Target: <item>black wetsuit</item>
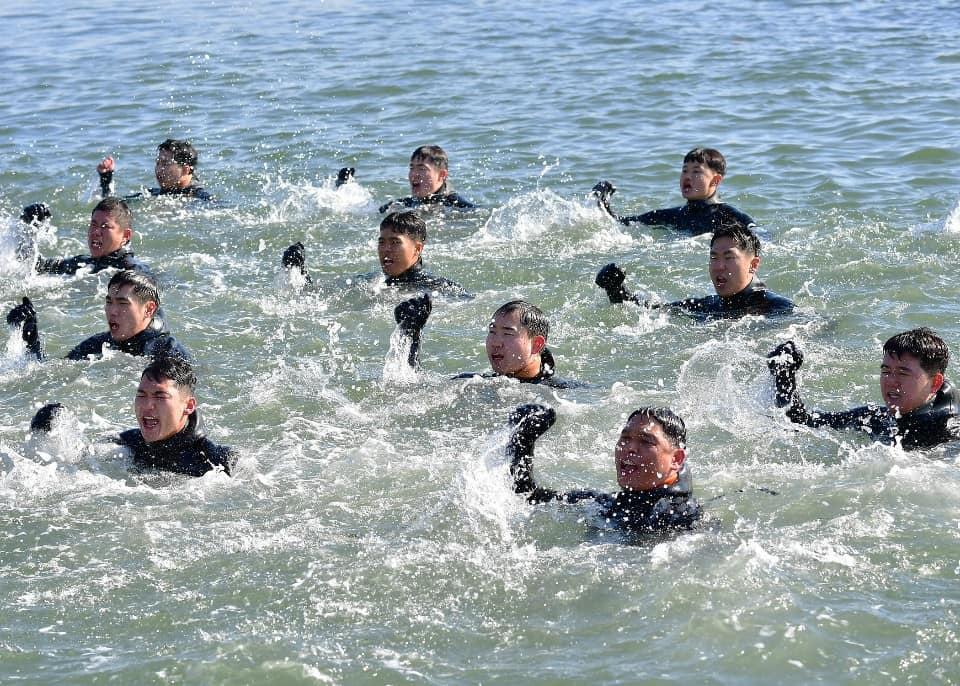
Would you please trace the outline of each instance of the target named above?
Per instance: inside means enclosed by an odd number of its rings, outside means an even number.
[[[422,291],[437,292],[450,296],[468,298],[472,299],[473,295],[458,283],[448,279],[434,275],[423,268],[422,258],[414,265],[399,275],[395,276],[386,276],[385,285],[396,288],[402,292],[418,292]],[[369,280],[375,279],[378,275],[375,273],[364,276]]]
[[[147,194],[152,197],[163,196],[179,196],[207,201],[212,200],[212,196],[199,186],[193,184],[184,188],[165,189],[159,188],[151,188],[147,190]],[[99,172],[101,192],[102,196],[106,197],[111,194],[111,188],[113,177],[113,171]],[[127,201],[132,200],[139,200],[146,197],[144,193],[140,192],[123,196],[123,200]]]
[[[680,470],[677,481],[670,485],[646,491],[623,490],[612,494],[590,490],[580,490],[561,492],[538,486],[532,475],[533,446],[512,439],[506,451],[511,458],[510,470],[514,480],[514,492],[526,495],[528,503],[534,504],[556,500],[572,504],[592,499],[599,507],[601,517],[610,525],[627,530],[641,532],[655,532],[673,530],[692,529],[702,517],[702,508],[693,495],[691,473],[685,464]]]
[[[745,227],[753,228],[757,225],[750,216],[730,205],[711,199],[688,201],[686,205],[670,208],[659,209],[633,216],[621,216],[613,212],[605,198],[600,198],[601,207],[622,224],[627,225],[634,223],[655,226],[666,226],[693,235],[713,232],[718,228],[732,219],[742,223]]]
[[[940,444],[960,438],[960,393],[946,380],[931,401],[897,418],[886,406],[870,405],[837,412],[808,411],[797,390],[795,372],[782,370],[774,373],[775,383],[777,388],[776,401],[778,407],[787,407],[786,415],[793,422],[816,428],[826,426],[839,430],[859,430],[868,434],[875,440],[889,444],[898,444],[905,450],[932,448]]]
[[[39,258],[35,266],[37,272],[41,273],[64,274],[74,274],[83,268],[90,267],[92,273],[96,273],[105,269],[112,268],[120,270],[131,269],[153,276],[150,270],[145,263],[136,258],[128,246],[124,245],[117,250],[106,255],[95,258],[89,255],[79,255],[68,258]]]
[[[547,348],[543,348],[540,354],[541,360],[540,370],[536,376],[531,378],[511,377],[522,383],[540,384],[560,389],[580,387],[581,383],[573,380],[563,379],[555,376],[556,365],[551,351]],[[479,377],[486,378],[495,378],[503,375],[491,371],[482,373],[478,372],[467,372],[456,375],[452,379],[462,379]]]
[[[206,437],[198,409],[189,415],[187,425],[180,432],[169,438],[151,443],[145,442],[139,428],[125,431],[119,435],[118,442],[129,449],[135,466],[142,469],[156,469],[177,472],[192,476],[201,476],[212,469],[222,468],[229,476],[235,457],[230,447],[215,444]]]
[[[68,353],[66,359],[79,360],[102,357],[104,347],[136,356],[176,356],[189,360],[190,356],[188,352],[166,329],[161,320],[155,318],[145,330],[124,341],[114,341],[109,331],[92,336],[80,343]]]
[[[732,296],[724,297],[716,294],[699,298],[691,298],[653,307],[667,307],[701,321],[728,318],[737,318],[750,315],[763,316],[772,316],[792,313],[794,306],[793,302],[769,290],[763,282],[754,278],[748,286]]]
[[[426,197],[422,198],[411,196],[392,200],[380,206],[379,212],[384,213],[393,207],[417,208],[423,206],[440,206],[449,207],[461,210],[469,210],[476,209],[476,205],[454,192],[449,192],[445,185],[436,192]]]

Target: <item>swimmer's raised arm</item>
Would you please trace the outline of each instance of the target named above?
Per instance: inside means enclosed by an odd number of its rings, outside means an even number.
[[[96,169],[99,175],[101,194],[104,198],[113,195],[113,175],[115,168],[115,161],[112,157],[107,156],[97,165]]]
[[[298,241],[297,243],[291,245],[283,251],[282,260],[282,264],[284,268],[291,269],[297,269],[305,278],[307,284],[312,284],[312,280],[305,268],[305,248],[303,243]]]
[[[555,491],[538,487],[533,477],[533,458],[535,442],[541,436],[556,422],[556,412],[552,408],[539,404],[523,404],[512,411],[508,419],[509,423],[514,429],[507,446],[507,455],[511,458],[510,472],[514,482],[514,492],[527,495],[528,502],[534,503],[557,499],[560,495]]]
[[[426,323],[432,310],[432,303],[429,293],[423,293],[422,295],[403,301],[395,307],[394,318],[402,335],[410,339],[410,348],[407,361],[410,367],[415,368],[419,367],[419,353],[422,330]]]
[[[29,298],[24,296],[21,304],[14,307],[6,314],[6,322],[11,325],[21,327],[21,336],[29,351],[39,359],[42,359],[42,345],[39,338],[37,314]]]

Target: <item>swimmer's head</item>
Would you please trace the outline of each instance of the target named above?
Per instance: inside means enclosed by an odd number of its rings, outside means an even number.
[[[884,343],[880,379],[881,394],[887,407],[902,414],[906,414],[924,405],[940,390],[945,380],[944,376],[949,359],[949,351],[945,342],[929,328],[922,327],[894,335]]]
[[[113,275],[108,285],[104,309],[110,335],[113,340],[119,342],[126,341],[140,333],[150,326],[154,316],[160,305],[159,291],[156,282],[150,277],[140,272],[132,270],[122,270]]]
[[[185,427],[191,414],[196,410],[195,388],[197,379],[190,363],[179,356],[158,356],[143,371],[136,395],[134,408],[141,434],[148,444],[172,437]]]
[[[680,187],[683,197],[688,200],[703,200],[713,197],[716,193],[726,171],[726,163],[722,154],[717,150],[710,148],[695,148],[687,153],[684,157],[680,180]]]
[[[445,190],[449,172],[449,163],[447,153],[439,146],[433,145],[419,146],[411,155],[408,176],[412,195],[418,198],[425,198],[440,191]]]
[[[524,300],[513,300],[504,304],[494,313],[488,326],[485,347],[492,370],[496,373],[522,379],[533,379],[541,372],[541,353],[545,348],[549,331],[549,321],[539,308]]]
[[[670,485],[676,481],[685,461],[686,430],[682,418],[667,408],[643,407],[633,412],[625,424],[615,447],[615,461],[618,485],[626,490],[645,491]]]
[[[390,277],[398,276],[419,263],[427,236],[425,221],[412,211],[405,211],[387,215],[380,224],[380,234],[378,240],[378,256],[383,272]]]
[[[722,297],[730,297],[745,289],[752,281],[760,265],[760,240],[752,231],[737,220],[731,219],[715,231],[711,239],[708,271],[716,293]]]
[[[198,160],[198,153],[188,140],[168,139],[158,146],[155,167],[155,173],[158,183],[163,190],[171,190],[188,187],[193,182],[193,177]]]
[[[102,257],[118,250],[128,243],[132,236],[132,214],[126,202],[120,198],[114,197],[108,197],[101,200],[93,209],[88,230],[88,246],[91,256],[97,258]]]

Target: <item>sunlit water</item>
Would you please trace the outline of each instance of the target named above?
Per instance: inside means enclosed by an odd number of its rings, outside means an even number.
[[[576,3],[389,3],[293,1],[230,6],[218,3],[3,5],[0,119],[0,293],[6,310],[28,294],[37,305],[50,362],[30,362],[13,331],[0,346],[0,677],[3,683],[378,684],[421,683],[960,683],[960,486],[956,448],[910,454],[825,430],[796,429],[775,412],[763,357],[778,341],[793,337],[807,353],[802,388],[811,405],[835,410],[876,399],[880,343],[898,330],[929,324],[960,351],[956,271],[960,250],[960,13],[954,3]],[[235,477],[135,476],[101,439],[133,425],[132,396],[143,361],[121,355],[85,364],[59,360],[79,340],[104,328],[101,304],[109,275],[35,276],[14,259],[19,207],[45,199],[56,216],[36,242],[45,256],[83,253],[98,159],[113,154],[121,192],[151,185],[155,144],[170,136],[191,138],[201,150],[201,182],[222,201],[211,209],[157,199],[136,205],[134,249],[161,273],[170,328],[200,361],[200,401],[211,435],[242,455]],[[510,491],[503,451],[510,408],[534,400],[557,408],[557,424],[538,444],[536,474],[548,486],[615,489],[611,449],[627,412],[642,404],[670,404],[687,419],[694,484],[711,520],[704,530],[665,541],[636,542],[596,527],[588,509],[526,505]],[[586,194],[600,177],[619,186],[613,204],[625,214],[679,203],[679,160],[696,144],[719,147],[730,164],[722,195],[761,222],[766,240],[761,276],[800,307],[793,318],[696,324],[684,319],[610,305],[591,281],[599,266],[616,259],[636,289],[665,300],[709,293],[705,240],[618,226],[600,214]],[[389,354],[397,295],[351,278],[375,270],[376,206],[406,192],[406,162],[413,147],[436,141],[450,151],[455,188],[483,206],[476,214],[430,216],[426,265],[478,294],[473,301],[438,300],[424,334],[423,371],[411,376]],[[538,302],[549,315],[560,375],[587,382],[585,388],[557,391],[498,380],[450,381],[458,371],[486,369],[482,333],[492,310],[516,295]],[[27,440],[29,418],[51,399],[66,403],[72,414],[47,443]],[[303,289],[279,270],[280,252],[302,239],[317,289]],[[337,168],[356,166],[358,184],[333,188]]]

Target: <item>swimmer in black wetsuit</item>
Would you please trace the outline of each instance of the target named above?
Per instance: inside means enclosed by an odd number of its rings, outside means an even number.
[[[515,493],[525,495],[528,503],[535,504],[557,500],[566,503],[593,501],[599,505],[601,518],[614,527],[635,532],[657,532],[692,529],[702,517],[702,508],[692,494],[692,478],[686,463],[686,432],[683,420],[668,408],[639,408],[631,414],[622,430],[614,452],[617,481],[622,490],[613,494],[587,490],[561,492],[537,485],[533,475],[533,458],[535,441],[556,421],[554,409],[541,405],[521,405],[510,414],[509,423],[515,427],[507,447]]]
[[[680,180],[681,192],[688,203],[684,206],[656,210],[633,216],[620,216],[611,209],[609,199],[617,189],[608,181],[599,181],[591,191],[597,198],[599,206],[612,217],[623,224],[640,223],[645,225],[669,227],[682,232],[693,234],[709,233],[730,220],[735,220],[750,228],[755,228],[756,224],[751,217],[732,206],[719,201],[718,188],[726,171],[726,163],[722,154],[714,149],[695,148],[684,157]]]
[[[427,238],[426,224],[414,211],[392,213],[381,221],[378,243],[378,256],[386,285],[402,292],[421,291],[440,293],[448,296],[468,299],[474,297],[463,286],[451,280],[431,274],[423,268],[422,254]],[[308,284],[312,284],[312,280],[305,268],[305,253],[303,244],[299,242],[285,249],[282,258],[282,265],[289,269],[297,269],[305,278]],[[373,281],[377,273],[360,276],[365,281]]]
[[[137,356],[148,356],[169,355],[189,357],[187,350],[167,331],[163,319],[156,315],[160,304],[158,286],[148,275],[132,270],[124,270],[116,273],[109,282],[105,302],[105,313],[109,330],[86,339],[75,347],[67,354],[66,359],[79,360],[102,357],[104,349],[111,349]],[[11,310],[6,317],[7,324],[21,326],[21,335],[29,351],[39,359],[43,359],[43,349],[38,330],[37,314],[30,300],[25,296],[22,303]]]
[[[556,365],[551,352],[546,346],[549,324],[547,318],[539,308],[523,300],[513,300],[502,305],[494,314],[488,326],[485,346],[492,372],[458,374],[455,379],[478,377],[490,378],[500,376],[514,378],[523,383],[541,384],[557,388],[571,388],[579,386],[578,382],[555,377]],[[428,293],[398,304],[394,313],[401,334],[410,340],[408,360],[410,367],[418,367],[421,332],[433,307]]]
[[[750,229],[738,224],[719,227],[711,238],[709,273],[716,291],[715,295],[672,302],[665,304],[650,303],[633,294],[624,286],[625,274],[614,262],[602,268],[595,278],[596,284],[605,290],[611,303],[631,301],[648,308],[665,307],[702,321],[723,318],[735,318],[748,315],[772,316],[792,313],[794,305],[791,301],[768,290],[765,284],[756,277],[760,262],[760,240]]]
[[[68,258],[48,258],[38,257],[35,266],[36,271],[40,273],[65,274],[74,274],[81,269],[88,268],[94,273],[110,268],[135,270],[150,274],[148,266],[135,257],[129,246],[132,235],[132,214],[127,204],[121,198],[107,197],[100,201],[93,210],[87,236],[90,255],[79,255]]]
[[[206,437],[195,396],[196,376],[189,362],[181,358],[161,356],[153,360],[143,371],[136,395],[134,407],[139,429],[126,430],[112,440],[128,450],[134,466],[141,470],[165,470],[200,477],[210,470],[220,469],[229,475],[237,458],[229,447],[216,444]],[[58,402],[41,407],[31,422],[32,433],[50,432],[57,417],[65,409]]]
[[[803,354],[791,340],[783,343],[768,355],[768,366],[775,381],[777,407],[787,407],[786,415],[793,422],[813,427],[829,426],[834,429],[850,429],[864,431],[877,441],[899,445],[906,450],[930,448],[960,438],[960,394],[944,377],[949,357],[949,351],[944,341],[930,329],[923,327],[895,335],[884,343],[880,375],[880,388],[885,406],[870,405],[839,412],[808,411],[800,397],[797,387],[796,374],[803,362]]]
[[[155,168],[155,173],[159,187],[151,188],[147,191],[150,196],[179,196],[207,201],[212,200],[212,196],[196,183],[194,175],[198,160],[198,153],[189,141],[173,139],[167,139],[158,146]],[[112,193],[115,162],[112,157],[105,157],[96,168],[100,178],[101,194],[105,197]],[[143,193],[136,193],[123,197],[127,200],[137,200],[145,197]]]
[[[448,188],[449,163],[447,154],[440,146],[428,145],[418,147],[411,155],[408,178],[411,186],[411,196],[389,201],[379,208],[379,213],[405,208],[417,208],[427,206],[440,206],[463,210],[476,209],[475,205]]]

